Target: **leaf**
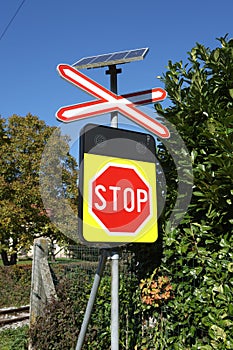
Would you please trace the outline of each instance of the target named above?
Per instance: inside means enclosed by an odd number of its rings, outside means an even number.
[[[226,338],[226,334],[224,330],[218,326],[216,325],[212,325],[210,329],[209,334],[213,340],[214,339],[221,340],[225,342]]]
[[[191,155],[192,163],[194,163],[195,159],[196,158],[198,154],[196,150],[192,150]]]
[[[229,88],[229,93],[232,99],[233,99],[233,88],[231,88],[230,90]]]
[[[233,263],[231,262],[229,263],[228,263],[227,267],[228,271],[232,273],[233,271]]]
[[[217,286],[217,285],[213,287],[212,291],[220,293],[223,293],[223,286],[221,285]]]
[[[220,51],[221,50],[218,49],[214,50],[214,58],[216,62],[219,58]]]
[[[205,196],[202,192],[198,191],[194,191],[193,194],[193,195],[198,196],[204,197]]]

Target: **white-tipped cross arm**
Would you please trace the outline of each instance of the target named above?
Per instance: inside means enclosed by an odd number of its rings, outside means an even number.
[[[162,138],[168,138],[170,134],[167,128],[135,107],[138,105],[142,105],[163,100],[166,96],[165,90],[158,88],[119,96],[105,88],[69,65],[62,64],[57,67],[59,73],[63,78],[72,83],[81,89],[97,98],[97,100],[73,105],[60,108],[57,112],[56,115],[58,119],[64,122],[69,122],[94,116],[103,114],[114,111],[118,111],[125,116]]]

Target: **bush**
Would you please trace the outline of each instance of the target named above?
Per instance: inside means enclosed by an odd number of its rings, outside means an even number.
[[[216,349],[220,350],[233,349],[233,339],[232,335],[233,319],[233,297],[232,293],[233,279],[233,266],[231,261],[232,253],[232,236],[226,233],[217,237],[212,234],[208,227],[191,224],[190,229],[182,227],[173,231],[168,233],[165,239],[167,245],[166,254],[163,261],[163,265],[169,273],[173,275],[173,286],[175,298],[172,302],[172,306],[170,314],[167,318],[167,336],[168,348],[175,349],[209,350]]]
[[[68,350],[75,349],[76,344],[92,285],[92,281],[88,275],[84,272],[79,271],[78,278],[76,273],[68,278],[64,278],[59,284],[57,288],[58,300],[53,300],[46,308],[43,316],[39,318],[30,332],[31,339],[33,344],[37,350],[60,350]],[[110,349],[110,344],[111,336],[110,332],[111,314],[111,281],[108,275],[102,279],[88,329],[85,342],[82,349],[87,350]],[[120,292],[120,309],[121,349],[125,348],[125,343],[132,344],[136,344],[136,340],[141,327],[140,315],[136,313],[137,304],[138,298],[135,293],[137,281],[131,278],[127,281],[121,275]]]
[[[151,350],[179,349],[192,350],[221,350],[232,349],[233,342],[231,333],[233,312],[232,305],[232,263],[228,262],[231,247],[226,241],[222,240],[218,251],[209,253],[204,247],[193,247],[192,242],[184,244],[187,238],[177,229],[173,234],[165,235],[164,240],[167,245],[161,267],[156,269],[150,277],[143,279],[139,286],[137,277],[127,272],[121,274],[119,295],[120,303],[120,349]],[[92,277],[77,265],[70,268],[66,267],[66,275],[62,278],[62,266],[57,267],[60,274],[57,286],[58,300],[54,300],[45,308],[43,316],[38,319],[30,334],[33,344],[37,350],[71,350],[75,348],[92,285]],[[102,279],[88,329],[83,350],[110,350],[111,290],[111,278],[107,275]],[[200,228],[196,230],[195,235],[201,235]]]
[[[218,39],[221,45],[213,50],[197,43],[188,54],[187,62],[180,61],[173,63],[169,60],[167,72],[162,77],[167,92],[172,102],[171,106],[164,108],[160,105],[156,106],[156,111],[174,125],[181,136],[189,152],[193,170],[193,195],[187,213],[178,228],[170,219],[170,229],[166,222],[171,215],[178,220],[180,216],[180,211],[174,208],[174,199],[179,203],[187,199],[184,191],[182,196],[177,196],[177,171],[183,171],[181,186],[187,189],[192,175],[183,165],[183,158],[175,171],[173,161],[166,151],[165,147],[160,147],[159,161],[167,174],[166,210],[164,212],[164,258],[162,264],[163,268],[173,277],[175,297],[168,320],[167,335],[168,348],[177,349],[207,350],[214,349],[222,350],[233,349],[232,329],[233,325],[232,289],[233,285],[233,267],[232,262],[233,232],[232,206],[233,202],[232,177],[233,169],[233,40],[226,37]],[[172,136],[170,140],[174,155],[182,154],[181,145]]]
[[[57,289],[58,300],[54,300],[48,305],[44,311],[44,315],[38,318],[36,324],[30,331],[30,335],[32,339],[32,343],[36,349],[73,349],[77,335],[78,326],[80,317],[77,316],[82,308],[83,301],[86,300],[85,295],[75,279],[64,279],[59,285]],[[77,310],[78,306],[81,309]]]
[[[0,349],[3,350],[24,350],[28,349],[28,344],[27,340],[28,336],[28,326],[23,326],[25,327],[21,327],[14,329],[10,329],[2,331],[1,330],[0,345]]]
[[[23,266],[23,265],[18,266],[15,265],[11,266],[0,266],[0,307],[20,306],[29,304],[30,298],[31,274],[31,266],[27,265]]]

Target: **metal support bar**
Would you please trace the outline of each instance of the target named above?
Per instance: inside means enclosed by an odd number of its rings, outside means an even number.
[[[111,350],[119,350],[119,256],[118,252],[111,251],[110,255],[111,259]],[[117,75],[123,71],[121,69],[117,69],[115,65],[111,65],[106,73],[110,75],[110,89],[113,93],[117,94]],[[118,113],[119,112],[115,111],[111,113],[111,127],[116,128],[118,127]]]
[[[117,94],[117,74],[121,73],[123,71],[119,68],[116,68],[116,65],[110,65],[108,70],[105,72],[110,75],[110,90],[116,94]],[[111,113],[111,126],[117,128],[118,126],[118,115],[117,111],[115,111]]]
[[[119,254],[115,252],[111,252],[111,305],[111,350],[119,350]]]
[[[88,303],[86,309],[83,321],[79,335],[76,347],[76,350],[81,350],[85,337],[90,318],[91,314],[98,290],[105,265],[108,254],[107,250],[102,250],[97,270],[95,276],[91,292]]]

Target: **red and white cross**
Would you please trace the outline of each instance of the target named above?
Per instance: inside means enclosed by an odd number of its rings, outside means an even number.
[[[170,133],[166,126],[155,120],[137,108],[137,106],[143,105],[164,100],[166,97],[166,91],[161,88],[154,88],[149,90],[121,95],[117,95],[99,84],[71,66],[66,64],[60,64],[57,68],[60,75],[65,79],[86,92],[97,98],[97,100],[66,106],[59,109],[56,114],[56,118],[64,122],[71,122],[77,120],[95,116],[115,111],[117,111],[128,118],[161,138],[170,138]]]

